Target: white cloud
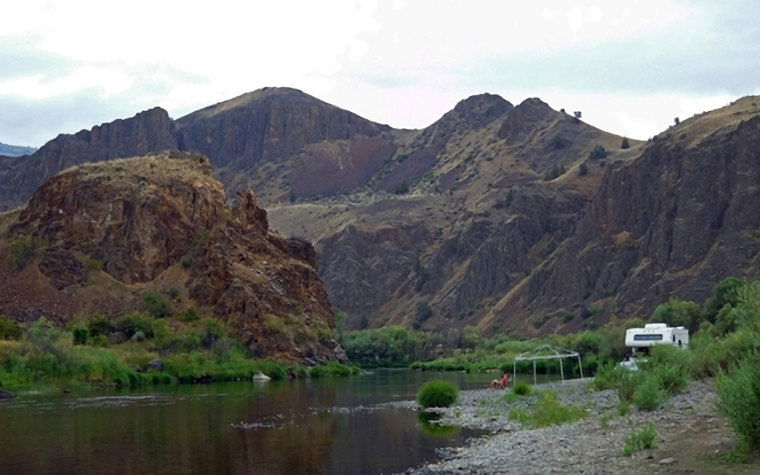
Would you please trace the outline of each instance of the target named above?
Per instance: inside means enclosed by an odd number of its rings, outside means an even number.
[[[0,45],[14,53],[35,51],[49,59],[46,69],[34,70],[34,60],[15,72],[10,61],[0,61],[0,100],[16,102],[24,100],[67,102],[63,99],[93,94],[130,114],[160,104],[177,117],[196,109],[265,86],[292,86],[378,121],[405,127],[425,127],[465,96],[486,91],[499,93],[514,103],[527,96],[540,96],[556,107],[580,108],[592,124],[639,139],[653,134],[677,115],[686,117],[728,97],[719,87],[703,88],[738,70],[730,92],[749,91],[754,62],[742,56],[714,69],[715,55],[725,54],[727,45],[739,52],[742,44],[729,40],[716,12],[732,11],[732,5],[717,8],[683,0],[648,0],[621,2],[547,0],[531,4],[527,2],[430,0],[394,1],[333,0],[328,2],[289,0],[269,2],[173,0],[118,3],[86,0],[29,0],[4,4]],[[699,58],[693,50],[705,45],[713,54],[701,69],[686,68]],[[671,83],[659,82],[661,74],[670,74]],[[684,90],[673,90],[682,76]],[[712,73],[725,70],[724,75],[712,80]],[[48,130],[50,137],[64,130]],[[752,25],[738,31],[756,31]],[[630,86],[643,83],[637,92]]]

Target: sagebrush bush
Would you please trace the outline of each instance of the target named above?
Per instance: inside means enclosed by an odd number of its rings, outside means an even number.
[[[722,413],[726,415],[740,442],[747,449],[760,449],[760,358],[755,356],[744,361],[732,371],[719,377],[717,384],[719,399],[718,406]]]
[[[444,381],[430,381],[422,386],[418,393],[417,400],[420,405],[424,408],[437,407],[448,407],[455,403],[458,399],[459,393],[457,388],[451,383]]]
[[[628,456],[645,449],[655,448],[655,444],[657,436],[656,428],[654,423],[650,422],[638,430],[633,429],[625,438],[625,445],[623,451],[624,455]]]
[[[531,386],[527,382],[521,381],[516,383],[515,383],[513,387],[513,391],[515,394],[522,395],[527,395],[531,394],[532,390]]]

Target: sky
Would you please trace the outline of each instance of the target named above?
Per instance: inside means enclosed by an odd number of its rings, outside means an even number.
[[[597,1],[377,0],[177,1],[133,0],[129,2],[28,0],[4,2],[0,22],[0,142],[38,147],[61,133],[71,133],[160,105],[175,119],[205,106],[266,86],[291,86],[374,121],[400,128],[421,128],[431,124],[463,98],[483,92],[497,93],[515,105],[529,97],[539,97],[556,109],[581,110],[584,121],[607,131],[643,140],[667,128],[676,116],[683,119],[760,91],[760,28],[756,27],[760,4],[753,0],[657,0]]]

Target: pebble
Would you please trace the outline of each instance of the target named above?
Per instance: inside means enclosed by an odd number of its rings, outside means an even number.
[[[563,404],[589,408],[590,416],[570,424],[536,429],[526,429],[508,417],[509,411],[515,407],[529,407],[537,401],[539,396],[530,396],[509,404],[504,399],[505,393],[488,390],[462,391],[459,405],[434,411],[441,415],[438,423],[489,430],[490,434],[474,440],[467,446],[449,450],[443,460],[413,469],[411,473],[421,474],[440,473],[617,473],[642,472],[641,460],[654,457],[651,450],[632,457],[623,456],[625,437],[631,430],[631,423],[637,428],[654,419],[658,429],[684,424],[684,418],[690,420],[700,416],[700,408],[712,408],[715,391],[703,382],[694,382],[683,393],[672,396],[664,408],[651,412],[640,412],[632,408],[629,416],[621,417],[617,414],[618,397],[614,391],[594,391],[588,387],[591,378],[537,386],[538,390],[555,389]],[[672,465],[676,460],[670,457],[660,460],[659,466]],[[603,425],[601,418],[608,415]]]

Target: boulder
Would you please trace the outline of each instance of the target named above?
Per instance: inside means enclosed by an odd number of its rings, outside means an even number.
[[[260,371],[258,371],[253,375],[252,380],[255,381],[269,381],[272,379],[271,378]]]
[[[8,391],[0,390],[0,400],[7,400],[14,399],[16,396]]]
[[[146,370],[163,371],[164,369],[164,362],[160,359],[155,359],[149,362],[148,362],[146,366]]]

